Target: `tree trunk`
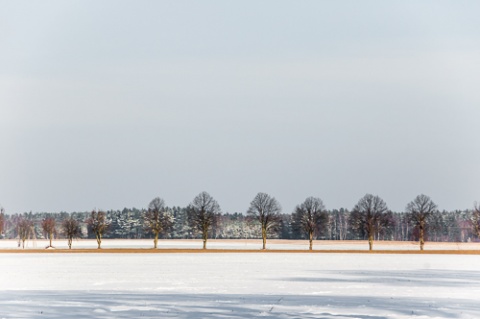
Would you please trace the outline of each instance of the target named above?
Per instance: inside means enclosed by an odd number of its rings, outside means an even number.
[[[68,238],[68,243],[69,249],[71,249],[72,243],[72,238]]]
[[[312,251],[313,247],[313,233],[311,230],[309,233],[309,250]]]
[[[370,234],[368,239],[369,245],[369,250],[372,251],[373,249],[373,240],[374,242],[373,234]]]
[[[208,229],[209,229],[208,225],[203,225],[202,237],[203,241],[203,249],[207,249],[207,245],[208,235]]]
[[[158,232],[155,232],[154,237],[154,249],[157,249],[158,237],[159,233],[158,235]]]
[[[25,247],[25,240],[27,239],[23,238],[22,239],[22,249],[26,248]]]
[[[203,249],[207,249],[206,244],[207,246],[208,233],[208,229],[206,230],[204,230],[202,234],[203,242]]]
[[[265,227],[262,227],[262,235],[263,245],[262,249],[265,250],[266,250],[266,242],[267,232]]]
[[[99,233],[97,233],[96,236],[98,247],[98,249],[101,249],[101,234]]]
[[[422,221],[420,223],[419,230],[419,234],[420,250],[423,251],[424,249],[424,222]]]
[[[50,242],[50,246],[48,247],[52,247],[52,241],[53,233],[50,233],[49,236]]]

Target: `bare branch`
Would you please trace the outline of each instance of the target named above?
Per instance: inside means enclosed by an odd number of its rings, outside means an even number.
[[[48,236],[49,240],[49,246],[47,247],[53,247],[52,244],[53,235],[56,233],[56,223],[55,219],[51,217],[46,217],[48,218],[43,219],[41,225],[44,232]]]
[[[159,234],[166,231],[170,230],[172,228],[174,219],[172,213],[166,209],[164,200],[158,197],[156,197],[150,202],[148,210],[144,213],[143,217],[145,230],[154,234],[154,249],[158,248],[157,247],[158,239]]]
[[[19,238],[22,243],[22,247],[24,250],[25,246],[25,240],[32,236],[33,232],[33,228],[34,226],[33,221],[30,220],[23,217],[21,217],[17,219],[17,230]]]
[[[98,249],[101,249],[101,243],[103,234],[106,232],[110,223],[109,222],[106,218],[106,213],[102,211],[97,211],[95,210],[91,212],[90,216],[86,221],[86,222],[89,226],[92,232],[95,234],[98,246]]]
[[[419,236],[420,250],[424,249],[425,238],[425,234],[426,228],[428,224],[428,220],[433,213],[437,210],[437,205],[427,196],[422,194],[419,195],[412,201],[406,206],[406,210],[408,218],[414,225],[419,231]]]
[[[217,222],[217,217],[221,212],[219,204],[206,192],[202,192],[194,198],[191,204],[187,208],[188,223],[194,230],[198,231],[202,234],[203,242],[203,249],[206,249],[206,244],[207,242],[209,229]]]
[[[324,230],[326,225],[328,222],[328,216],[325,210],[325,206],[320,198],[309,197],[301,204],[296,207],[292,217],[295,225],[303,230],[307,235],[309,239],[309,249],[312,250],[313,248],[313,239],[319,232]]]
[[[259,192],[255,197],[250,204],[247,214],[254,217],[260,222],[261,228],[262,233],[263,245],[262,249],[266,250],[266,244],[267,234],[272,231],[276,231],[277,230],[281,220],[280,215],[281,207],[277,200],[269,195],[265,193]]]
[[[364,232],[368,236],[369,246],[369,250],[373,249],[374,234],[378,229],[381,220],[383,216],[388,210],[386,203],[378,196],[375,196],[370,194],[366,194],[365,196],[360,199],[358,203],[354,207],[350,216],[350,223],[353,230]]]
[[[477,238],[480,238],[480,203],[479,205],[476,201],[474,204],[473,214],[472,212],[471,222],[473,227],[473,229]]]
[[[4,208],[0,206],[0,236],[2,236],[5,230],[6,220],[4,210]]]
[[[62,227],[64,235],[67,237],[69,249],[71,249],[73,238],[76,238],[80,236],[81,232],[79,224],[79,222],[71,216],[71,217],[66,219],[62,221]]]

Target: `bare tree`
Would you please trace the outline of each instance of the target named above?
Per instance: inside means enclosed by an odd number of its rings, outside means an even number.
[[[190,205],[187,208],[187,216],[190,227],[200,232],[201,232],[203,240],[203,249],[206,249],[208,234],[209,229],[216,223],[217,217],[221,212],[219,204],[206,192],[202,192],[194,198]]]
[[[428,222],[428,218],[437,210],[437,205],[427,196],[422,194],[419,195],[411,202],[406,206],[406,210],[408,215],[409,220],[418,228],[419,232],[419,236],[420,250],[424,250],[424,242],[425,230],[427,226]]]
[[[90,228],[93,233],[95,234],[98,246],[98,249],[101,249],[101,243],[103,234],[105,233],[108,228],[109,224],[110,224],[106,217],[106,213],[102,211],[93,210],[91,213],[89,218],[87,218],[86,222]]]
[[[473,227],[473,230],[478,239],[479,237],[480,239],[480,203],[479,205],[476,201],[474,204],[474,208],[472,214],[470,218],[470,221]]]
[[[250,204],[247,214],[253,217],[260,222],[262,235],[263,244],[262,249],[265,250],[266,248],[266,242],[268,233],[272,231],[277,230],[281,220],[280,214],[281,210],[281,207],[278,201],[273,197],[265,193],[259,192],[255,197]]]
[[[79,237],[81,233],[79,222],[71,216],[72,217],[63,220],[62,223],[62,227],[64,235],[67,237],[69,249],[71,249],[73,238]]]
[[[352,229],[363,232],[364,234],[368,236],[369,248],[370,252],[373,248],[374,236],[381,222],[383,216],[387,211],[388,209],[386,204],[379,196],[375,196],[370,194],[366,194],[365,196],[360,199],[353,209],[350,216],[350,222]]]
[[[308,197],[304,202],[296,207],[292,217],[294,224],[307,234],[309,239],[309,250],[313,250],[313,238],[321,231],[325,229],[329,219],[323,203],[321,199],[313,197]]]
[[[5,217],[4,208],[0,206],[0,236],[2,236],[5,230],[6,221]]]
[[[25,246],[25,242],[28,238],[32,236],[34,231],[33,227],[34,227],[33,221],[30,220],[22,217],[19,217],[17,221],[17,230],[19,238],[19,239],[22,243],[22,247],[24,250]]]
[[[52,244],[53,237],[56,232],[56,222],[54,218],[49,217],[42,219],[41,225],[44,232],[48,237],[49,239],[49,246],[47,247],[53,247]]]
[[[172,214],[166,209],[164,200],[156,196],[150,203],[147,211],[145,212],[143,217],[144,221],[144,226],[146,230],[153,233],[154,237],[154,249],[156,249],[158,241],[159,234],[172,228],[174,219]]]

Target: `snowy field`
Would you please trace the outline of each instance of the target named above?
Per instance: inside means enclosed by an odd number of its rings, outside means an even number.
[[[434,318],[480,318],[480,255],[428,255],[314,254],[262,253],[174,254],[18,254],[2,253],[0,257],[0,318],[249,318],[256,317],[279,318],[367,319]]]
[[[207,243],[207,248],[212,249],[259,249],[263,246],[261,239],[236,240],[221,240],[209,239]],[[314,249],[321,250],[368,250],[368,245],[367,241],[326,241],[320,240],[314,242]],[[102,248],[131,248],[148,249],[153,247],[153,240],[145,239],[136,240],[132,239],[125,240],[119,239],[104,239],[102,242]],[[274,250],[308,250],[308,240],[267,240],[267,249]],[[446,243],[430,242],[426,241],[425,250],[480,250],[480,242],[460,243]],[[159,240],[157,248],[202,249],[202,241],[189,239],[187,240]],[[376,241],[374,244],[374,250],[419,250],[419,246],[418,242],[406,242]],[[96,240],[92,239],[79,239],[73,241],[72,249],[85,248],[97,248]],[[46,240],[42,239],[26,241],[25,249],[43,249],[50,243]],[[0,240],[0,249],[18,249],[18,240]],[[64,239],[53,240],[53,246],[59,249],[68,249],[67,241]]]

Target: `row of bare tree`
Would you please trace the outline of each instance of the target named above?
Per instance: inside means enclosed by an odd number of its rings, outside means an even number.
[[[19,241],[19,246],[25,247],[25,241],[30,238],[35,238],[35,226],[33,220],[21,216],[17,216],[14,221],[16,231]],[[79,237],[81,233],[79,221],[71,217],[70,218],[64,219],[61,224],[61,231],[67,239],[69,248],[71,249],[73,239]],[[52,247],[53,236],[57,234],[57,227],[55,218],[51,217],[41,220],[41,225],[42,229],[49,241],[49,246],[46,248]],[[3,233],[5,226],[5,215],[0,213],[0,234]]]
[[[363,235],[368,241],[370,250],[373,249],[374,239],[387,230],[403,225],[395,225],[396,221],[386,204],[380,197],[368,194],[359,200],[347,217],[341,215],[329,217],[321,198],[309,197],[302,203],[297,206],[291,216],[291,228],[305,236],[309,241],[309,249],[313,250],[313,241],[329,227],[331,233],[333,225],[338,233],[338,239],[345,239],[347,225],[351,230]],[[222,215],[220,207],[216,200],[205,191],[194,198],[186,210],[186,219],[189,227],[195,234],[200,234],[203,240],[203,249],[207,248],[207,241]],[[278,233],[281,229],[284,222],[281,213],[281,206],[275,198],[265,193],[258,193],[250,204],[247,215],[259,228],[259,233],[263,241],[262,249],[266,249],[267,238]],[[169,234],[177,222],[174,211],[167,207],[164,200],[158,197],[150,202],[147,210],[143,211],[141,225],[145,231],[152,234],[155,248],[157,248],[159,236]],[[438,212],[436,204],[426,195],[419,195],[406,206],[406,221],[417,230],[420,249],[424,248],[426,229],[433,220],[432,217]],[[93,210],[84,221],[88,225],[88,229],[95,237],[100,249],[103,236],[111,224],[106,212]],[[70,249],[74,238],[81,236],[81,222],[72,215],[61,220],[60,232],[66,237]],[[34,224],[32,220],[20,215],[15,217],[14,224],[17,235],[24,248],[25,240],[34,236]],[[57,234],[56,218],[52,217],[44,217],[41,222],[42,231],[50,240],[51,248],[53,236]],[[476,236],[480,236],[480,206],[475,204],[470,223]],[[0,214],[0,234],[4,233],[5,223],[5,214],[2,208]]]

